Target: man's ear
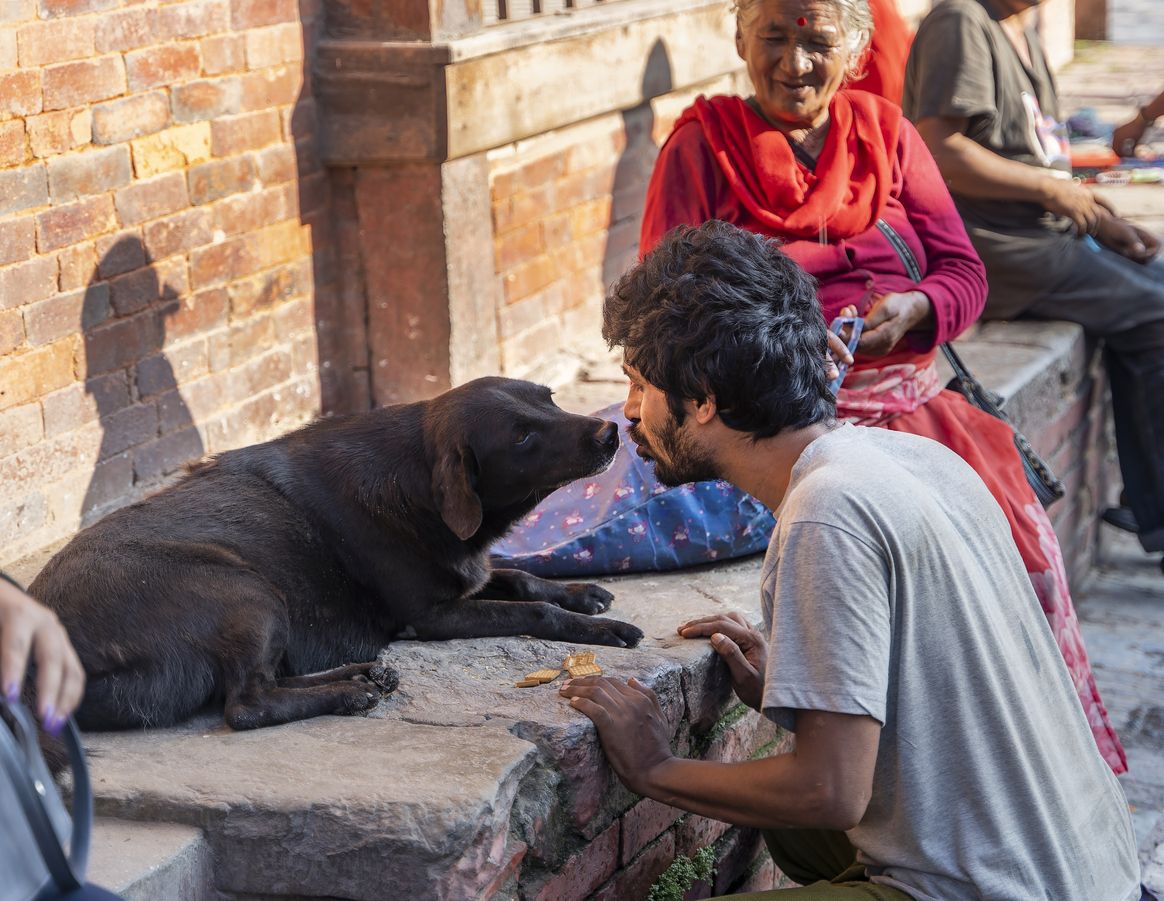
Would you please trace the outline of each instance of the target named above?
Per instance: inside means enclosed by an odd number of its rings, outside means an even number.
[[[460,540],[467,540],[479,530],[483,517],[482,505],[474,486],[477,470],[477,462],[472,450],[468,445],[463,444],[441,450],[432,471],[432,492],[443,521]]]
[[[717,407],[714,395],[708,394],[703,400],[699,401],[692,400],[688,401],[692,406],[691,413],[699,424],[706,424],[716,417],[717,413]]]

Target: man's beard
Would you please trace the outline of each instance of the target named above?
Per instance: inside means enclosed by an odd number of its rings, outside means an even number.
[[[662,459],[643,428],[641,422],[636,422],[629,427],[628,431],[633,440],[646,452],[654,463],[656,477],[661,484],[673,487],[693,482],[714,480],[721,478],[709,455],[696,447],[690,437],[681,430],[681,424],[674,415],[670,414],[657,438],[658,447],[667,459]]]

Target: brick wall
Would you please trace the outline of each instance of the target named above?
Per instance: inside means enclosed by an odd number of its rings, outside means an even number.
[[[9,0],[0,6],[0,562],[13,560],[69,535],[77,526],[156,487],[190,459],[273,436],[307,419],[319,406],[312,296],[327,272],[320,228],[327,201],[326,176],[313,158],[314,109],[303,77],[304,46],[314,41],[316,11],[293,0],[199,0],[170,4],[116,0]]]

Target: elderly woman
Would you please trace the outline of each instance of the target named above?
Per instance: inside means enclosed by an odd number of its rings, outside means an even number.
[[[1056,536],[1026,479],[1010,426],[970,406],[959,394],[943,389],[935,364],[935,349],[970,326],[984,309],[986,277],[934,162],[918,134],[896,106],[868,92],[843,90],[846,80],[860,72],[872,29],[868,0],[738,0],[736,44],[754,90],[753,97],[700,97],[680,116],[659,155],[647,193],[639,252],[645,254],[673,227],[717,219],[784,240],[784,250],[818,279],[820,300],[826,319],[856,313],[867,320],[855,363],[838,397],[838,416],[852,422],[910,432],[937,440],[958,453],[978,472],[1006,513],[1017,545],[1073,679],[1101,753],[1116,773],[1126,770],[1125,755],[1099,697],[1083,645]]]

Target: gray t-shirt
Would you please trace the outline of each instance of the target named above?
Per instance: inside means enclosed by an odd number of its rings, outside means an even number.
[[[907,62],[903,109],[914,124],[925,118],[944,117],[968,119],[967,136],[985,148],[1008,159],[1042,167],[1049,166],[1039,134],[1039,114],[1058,120],[1059,108],[1054,80],[1035,31],[1026,31],[1032,65],[1028,68],[989,9],[989,0],[945,0],[934,7],[920,25]],[[953,193],[954,200],[967,226],[1005,230],[1064,230],[1067,220],[1048,214],[1040,205],[1027,202],[970,198]]]
[[[1129,812],[1121,787],[1100,754],[1013,540],[1005,515],[975,472],[954,453],[928,438],[843,424],[810,444],[795,465],[762,575],[763,608],[770,641],[762,710],[777,723],[793,729],[798,708],[868,716],[882,724],[871,799],[861,823],[847,833],[874,882],[895,886],[918,899],[1117,901],[1138,899],[1138,857]]]

